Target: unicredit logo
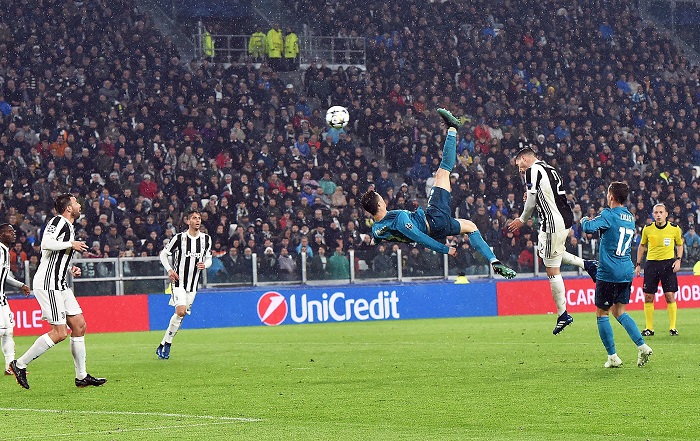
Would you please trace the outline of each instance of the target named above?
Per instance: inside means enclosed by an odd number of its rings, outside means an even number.
[[[291,294],[288,301],[282,294],[275,292],[267,292],[258,300],[258,314],[260,319],[264,324],[272,326],[282,323],[289,313],[292,323],[308,323],[333,321],[337,322],[357,320],[374,320],[399,319],[400,315],[398,307],[399,299],[396,291],[380,291],[376,294],[371,294],[367,297],[347,298],[345,292],[325,293],[315,296]]]
[[[257,308],[258,314],[261,322],[269,326],[275,326],[281,324],[285,319],[288,313],[288,307],[286,299],[280,293],[274,292],[268,292],[263,294],[258,301]]]

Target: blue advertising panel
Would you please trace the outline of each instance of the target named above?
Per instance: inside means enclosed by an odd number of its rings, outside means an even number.
[[[192,309],[192,314],[183,321],[183,328],[203,328],[313,323],[355,321],[484,316],[497,316],[496,285],[493,281],[458,285],[446,283],[349,285],[316,287],[301,286],[280,288],[264,287],[247,290],[204,290],[198,293]],[[168,303],[169,296],[161,294],[149,295],[150,330],[166,329],[174,310]]]

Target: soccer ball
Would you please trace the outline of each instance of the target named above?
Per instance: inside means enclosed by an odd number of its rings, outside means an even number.
[[[345,107],[339,106],[332,106],[327,110],[326,117],[326,121],[329,126],[336,129],[341,129],[347,126],[350,117],[348,111]]]

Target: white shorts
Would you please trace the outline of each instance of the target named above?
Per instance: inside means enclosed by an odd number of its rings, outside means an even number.
[[[66,316],[72,316],[82,314],[82,310],[79,305],[74,295],[73,291],[69,288],[65,290],[46,290],[35,288],[34,294],[40,305],[42,312],[42,318],[52,325],[66,325]]]
[[[560,268],[562,261],[562,257],[565,252],[565,245],[569,232],[568,228],[566,231],[550,233],[540,231],[538,235],[538,254],[543,260],[546,267],[551,268]]]
[[[197,292],[186,292],[184,288],[178,287],[173,287],[171,297],[169,303],[172,306],[186,306],[187,310],[186,311],[187,315],[191,314],[191,308],[195,298]]]
[[[13,329],[15,325],[14,322],[14,317],[9,305],[2,305],[0,308],[0,329]]]

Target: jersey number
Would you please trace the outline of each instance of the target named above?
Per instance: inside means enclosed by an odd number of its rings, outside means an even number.
[[[615,254],[618,256],[625,256],[630,247],[632,239],[634,235],[634,230],[628,228],[620,227],[619,232],[620,234]]]
[[[556,191],[558,195],[565,195],[566,193],[565,189],[564,189],[562,180],[559,174],[556,170],[553,169],[549,172],[551,172],[552,176],[556,182]]]

